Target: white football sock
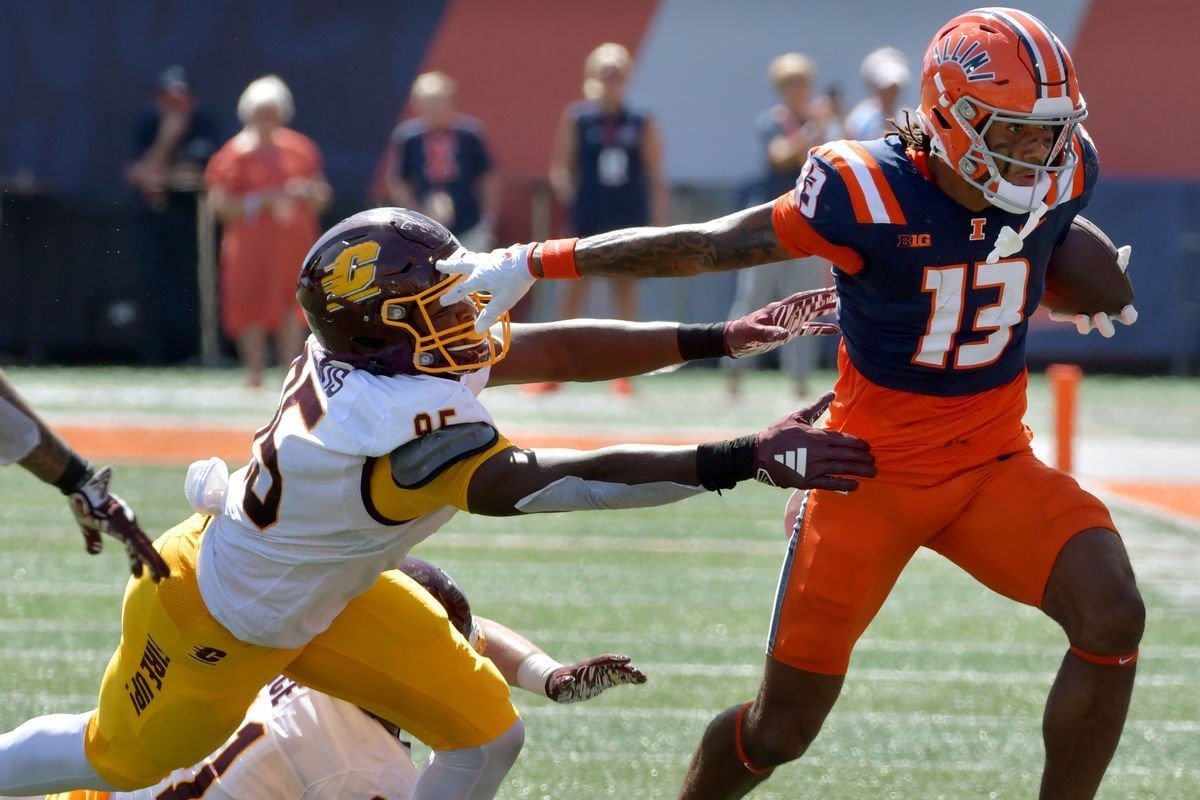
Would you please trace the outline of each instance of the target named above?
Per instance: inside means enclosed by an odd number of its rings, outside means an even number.
[[[518,756],[524,741],[524,729],[522,720],[518,719],[509,729],[495,739],[480,747],[452,750],[434,751],[420,773],[411,800],[489,800],[495,797],[501,783]]]
[[[21,796],[70,791],[77,789],[117,790],[99,776],[87,760],[84,750],[84,733],[93,711],[80,714],[57,714],[38,717],[23,724],[13,731],[0,735],[0,794]]]

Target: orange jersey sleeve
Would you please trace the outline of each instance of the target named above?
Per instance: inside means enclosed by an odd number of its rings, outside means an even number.
[[[863,258],[852,248],[831,243],[820,234],[802,215],[797,205],[795,191],[789,191],[775,200],[772,212],[773,228],[781,244],[793,255],[800,258],[814,255],[826,259],[843,271],[854,274],[863,269]]]

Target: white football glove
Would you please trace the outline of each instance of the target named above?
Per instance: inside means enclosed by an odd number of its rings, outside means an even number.
[[[1114,320],[1125,325],[1132,325],[1138,319],[1138,313],[1135,307],[1131,304],[1126,306],[1116,315],[1111,315],[1104,312],[1098,312],[1094,314],[1071,314],[1051,311],[1048,316],[1055,321],[1073,323],[1080,335],[1086,335],[1093,329],[1098,330],[1103,337],[1110,338],[1115,334]],[[1127,271],[1132,251],[1131,245],[1125,245],[1118,248],[1118,265],[1123,273]]]
[[[473,292],[490,294],[490,300],[476,320],[475,331],[481,334],[490,329],[504,312],[508,311],[525,295],[536,279],[529,269],[530,253],[537,243],[514,245],[484,253],[459,250],[447,259],[439,260],[435,266],[441,272],[448,275],[463,275],[467,278],[447,292],[440,300],[444,306],[459,302]]]

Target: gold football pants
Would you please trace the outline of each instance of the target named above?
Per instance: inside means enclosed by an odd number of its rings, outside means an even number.
[[[210,518],[195,515],[163,535],[156,543],[173,574],[156,585],[147,577],[130,580],[124,598],[121,642],[105,670],[98,708],[88,725],[85,742],[87,757],[99,774],[113,785],[127,790],[152,785],[177,768],[189,766],[207,757],[236,729],[260,688],[279,674],[366,709],[413,734],[434,749],[459,749],[484,745],[508,729],[518,719],[503,678],[491,662],[477,654],[449,622],[443,609],[424,589],[399,571],[387,571],[364,593],[353,599],[326,630],[300,649],[275,649],[241,642],[215,620],[204,605],[195,578],[200,538]]]

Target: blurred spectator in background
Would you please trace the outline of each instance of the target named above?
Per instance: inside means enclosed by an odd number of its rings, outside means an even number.
[[[583,100],[572,103],[564,112],[554,137],[549,179],[555,196],[568,210],[572,236],[581,237],[632,226],[669,224],[669,191],[663,169],[663,147],[658,125],[646,111],[626,106],[625,94],[634,64],[628,49],[617,43],[603,43],[590,53],[584,64]],[[581,317],[590,282],[567,280],[557,320]],[[616,301],[616,318],[636,320],[638,309],[636,281],[619,279],[611,281]],[[613,384],[614,392],[626,396],[632,391],[628,379],[620,379]],[[551,389],[556,385],[546,384],[541,389]]]
[[[206,173],[210,207],[222,224],[220,295],[222,326],[236,342],[249,387],[260,387],[266,360],[266,337],[272,333],[278,362],[285,365],[299,354],[306,331],[295,300],[296,282],[303,259],[320,232],[318,217],[331,201],[331,189],[323,174],[321,153],[309,138],[285,126],[294,118],[292,93],[280,78],[271,74],[251,82],[239,98],[237,112],[244,127],[213,156]]]
[[[388,182],[389,195],[395,205],[420,211],[448,227],[467,249],[486,252],[495,246],[494,228],[500,200],[500,177],[494,170],[481,123],[455,111],[455,82],[442,72],[428,72],[419,76],[413,84],[410,103],[418,116],[399,125],[393,133],[391,167]]]
[[[870,95],[855,106],[846,118],[845,129],[847,138],[858,140],[871,140],[880,138],[889,130],[888,119],[895,119],[900,110],[899,101],[900,95],[910,78],[910,72],[902,52],[892,47],[884,47],[871,52],[866,56],[861,65],[861,75]]]
[[[219,141],[215,125],[206,113],[198,109],[183,67],[171,66],[160,75],[154,106],[137,119],[133,135],[133,161],[126,167],[125,178],[138,192],[139,204],[136,236],[142,293],[138,303],[142,321],[140,352],[142,363],[160,364],[178,362],[198,354],[199,325],[197,273],[197,195],[203,187],[203,170]]]
[[[809,150],[839,135],[835,105],[828,97],[812,95],[818,69],[812,59],[800,53],[786,53],[773,59],[766,72],[779,97],[779,103],[760,114],[755,123],[758,145],[763,158],[763,172],[751,204],[767,202],[793,189]],[[772,302],[797,292],[824,287],[829,281],[829,266],[821,259],[815,257],[760,266],[738,271],[736,295],[729,314],[732,320]],[[815,337],[799,337],[776,351],[782,368],[790,378],[796,395],[808,393],[807,378],[815,365],[817,354]],[[724,359],[730,396],[739,395],[742,371],[757,359]]]

